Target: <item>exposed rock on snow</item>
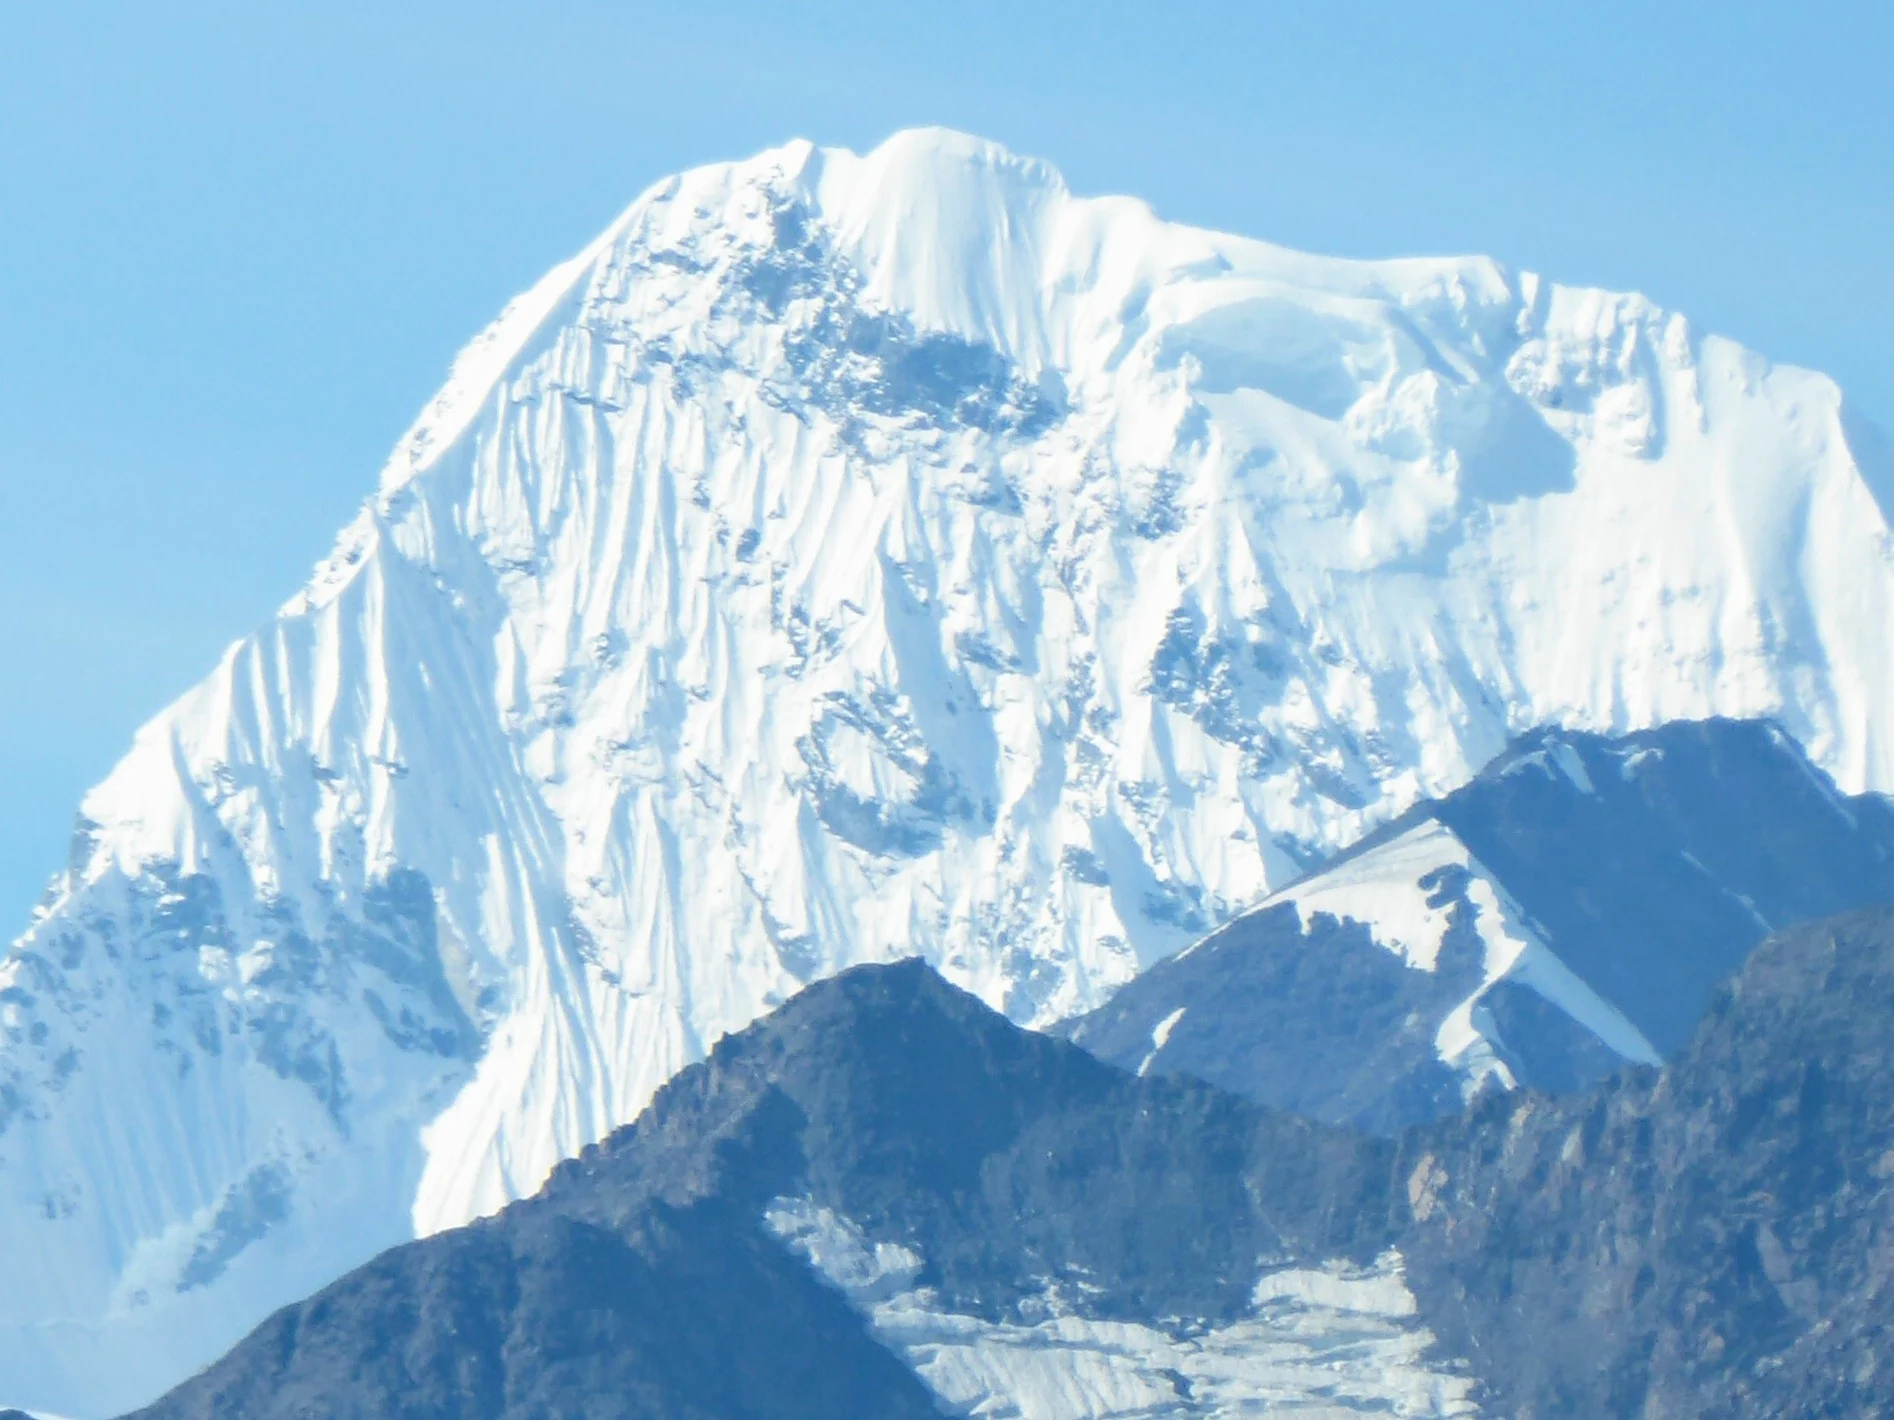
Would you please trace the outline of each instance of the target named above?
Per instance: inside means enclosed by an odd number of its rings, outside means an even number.
[[[1140,1073],[1189,1073],[1275,1106],[1384,1133],[1450,1111],[1486,1087],[1575,1091],[1629,1062],[1653,1065],[1682,1047],[1721,984],[1771,930],[1894,899],[1894,803],[1880,795],[1846,796],[1773,724],[1714,720],[1674,723],[1616,738],[1556,729],[1532,732],[1445,799],[1421,803],[1344,854],[1125,986],[1103,1008],[1058,1028],[1107,1060]]]

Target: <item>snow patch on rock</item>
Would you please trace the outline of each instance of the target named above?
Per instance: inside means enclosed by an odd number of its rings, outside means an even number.
[[[1399,1254],[1390,1250],[1366,1270],[1341,1263],[1265,1273],[1257,1282],[1250,1315],[1219,1326],[1158,1318],[1144,1321],[1088,1317],[1052,1285],[1034,1302],[1030,1319],[995,1321],[952,1311],[930,1290],[916,1285],[924,1260],[909,1247],[872,1242],[850,1221],[808,1200],[777,1199],[765,1215],[768,1228],[849,1297],[884,1343],[911,1366],[953,1415],[1041,1420],[1128,1420],[1289,1412],[1313,1416],[1474,1417],[1472,1378],[1434,1355],[1435,1337],[1418,1322]]]
[[[1186,1014],[1187,1007],[1179,1007],[1166,1016],[1152,1029],[1150,1052],[1145,1056],[1136,1073],[1141,1077],[1145,1075],[1167,1043],[1172,1032]]]
[[[1442,1022],[1435,1041],[1441,1060],[1456,1070],[1469,1097],[1490,1083],[1511,1089],[1516,1083],[1481,999],[1497,982],[1508,979],[1531,988],[1627,1060],[1656,1066],[1662,1060],[1652,1045],[1618,1008],[1604,999],[1562,961],[1499,883],[1446,824],[1427,816],[1399,833],[1271,896],[1257,910],[1293,905],[1306,931],[1316,914],[1365,925],[1374,941],[1417,970],[1433,972],[1457,913],[1468,911],[1483,947],[1483,980]],[[1583,766],[1569,750],[1556,764],[1583,791],[1592,792]]]

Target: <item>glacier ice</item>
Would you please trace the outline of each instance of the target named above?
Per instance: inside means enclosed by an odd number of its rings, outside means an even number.
[[[871,1242],[854,1223],[807,1199],[774,1199],[764,1218],[769,1230],[848,1297],[884,1344],[904,1359],[939,1398],[948,1414],[1010,1420],[1181,1420],[1185,1417],[1291,1413],[1336,1420],[1366,1414],[1402,1417],[1477,1417],[1473,1381],[1466,1367],[1441,1356],[1433,1333],[1420,1322],[1399,1251],[1389,1250],[1366,1269],[1339,1262],[1265,1272],[1256,1285],[1248,1314],[1220,1325],[1096,1318],[1048,1285],[1027,1319],[995,1320],[954,1311],[920,1281],[924,1259],[904,1245]]]
[[[1894,789],[1887,485],[1860,467],[1861,427],[1827,378],[1770,363],[1635,296],[1568,288],[1481,258],[1343,262],[1166,223],[1132,199],[1075,197],[1051,168],[957,133],[905,132],[865,156],[799,144],[663,181],[471,343],[309,585],[151,724],[84,804],[70,862],[0,968],[0,1256],[32,1285],[0,1290],[0,1401],[92,1416],[149,1398],[283,1303],[402,1238],[463,1222],[539,1185],[554,1162],[633,1116],[662,1079],[817,975],[915,951],[1022,1022],[1079,1011],[1423,795],[1449,791],[1520,729],[1549,722],[1614,731],[1705,715],[1775,716],[1846,789]]]

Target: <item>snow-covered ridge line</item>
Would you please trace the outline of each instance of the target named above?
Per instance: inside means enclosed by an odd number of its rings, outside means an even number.
[[[1767,363],[1635,297],[1563,288],[1480,259],[1346,263],[1165,223],[1136,201],[1075,198],[1049,168],[964,136],[927,130],[861,156],[799,144],[660,183],[470,348],[310,587],[150,725],[86,804],[73,862],[0,971],[0,1251],[51,1282],[32,1298],[0,1298],[0,1369],[31,1402],[92,1415],[142,1398],[276,1306],[406,1235],[459,1223],[536,1187],[554,1162],[633,1116],[662,1080],[809,979],[916,950],[1021,1021],[1070,1015],[1417,799],[1451,789],[1525,725],[1625,728],[1713,714],[1775,715],[1845,787],[1894,787],[1887,525],[1831,382]]]
[[[1626,1060],[1656,1067],[1662,1057],[1639,1029],[1561,961],[1520,906],[1445,824],[1425,818],[1386,842],[1266,899],[1259,912],[1279,904],[1293,907],[1306,927],[1317,913],[1368,926],[1373,940],[1418,970],[1433,971],[1456,908],[1464,902],[1484,951],[1480,985],[1442,1021],[1436,1042],[1441,1059],[1460,1074],[1470,1095],[1490,1079],[1510,1089],[1516,1083],[1480,1020],[1481,999],[1498,981],[1509,980],[1528,986]],[[1451,895],[1435,891],[1445,870],[1456,870],[1457,888]],[[1556,760],[1563,772],[1571,773],[1564,758]]]

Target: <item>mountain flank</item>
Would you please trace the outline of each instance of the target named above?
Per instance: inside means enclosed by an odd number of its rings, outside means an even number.
[[[1030,1416],[1229,1413],[1220,1396],[1281,1394],[1299,1381],[1289,1341],[1318,1353],[1338,1318],[1390,1360],[1335,1405],[1379,1414],[1865,1416],[1882,1413],[1894,1209],[1894,1091],[1883,1065],[1894,1034],[1894,910],[1876,909],[1792,930],[1760,946],[1668,1068],[1628,1067],[1579,1098],[1515,1091],[1389,1140],[1296,1118],[1193,1080],[1118,1072],[1066,1043],[1020,1030],[918,962],[854,970],[812,988],[677,1077],[636,1123],[559,1168],[539,1196],[469,1228],[405,1246],[276,1316],[207,1372],[140,1414],[144,1417],[404,1416],[925,1414],[1008,1396]],[[1078,1366],[1105,1335],[1132,1381],[1162,1374],[1169,1398],[1135,1411],[1073,1389]],[[1161,1366],[1138,1347],[1199,1358]]]
[[[1894,1319],[1894,1091],[1885,1065],[1894,1042],[1894,912],[1882,907],[1796,928],[1763,944],[1723,990],[1680,1058],[1664,1072],[1629,1071],[1582,1100],[1494,1097],[1470,1117],[1411,1135],[1404,1145],[1410,1278],[1443,1342],[1474,1355],[1499,1413],[1528,1417],[1628,1414],[1651,1416],[1869,1416],[1887,1413],[1887,1348]]]
[[[1612,736],[1547,729],[1519,738],[1461,789],[1421,804],[1182,954],[1152,967],[1097,1010],[1056,1029],[1133,1072],[1193,1074],[1268,1104],[1388,1134],[1461,1108],[1483,1089],[1523,1084],[1558,1093],[1582,1090],[1629,1062],[1653,1064],[1681,1050],[1721,984],[1769,932],[1894,898],[1894,806],[1881,794],[1846,795],[1772,722],[1713,719]]]
[[[1078,1016],[1423,800],[1443,800],[1529,726],[1581,726],[1615,737],[1686,719],[1767,717],[1846,793],[1894,790],[1894,537],[1871,444],[1832,380],[1765,360],[1639,295],[1572,287],[1482,256],[1344,261],[1166,221],[1138,200],[1076,194],[1051,166],[967,135],[928,128],[860,154],[801,142],[661,180],[468,344],[309,579],[146,726],[83,803],[42,905],[0,958],[0,1253],[41,1285],[0,1292],[4,1401],[91,1420],[150,1402],[286,1305],[404,1241],[460,1226],[538,1192],[556,1165],[635,1119],[674,1074],[822,977],[913,953],[1021,1026]],[[1348,978],[1362,1037],[1319,1048],[1339,1028],[1280,960],[1305,1038],[1231,1053],[1289,1086],[1274,1102],[1391,1131],[1521,1078],[1580,1086],[1624,1060],[1657,1062],[1680,1046],[1726,958],[1620,959],[1550,938],[1600,923],[1530,903],[1530,825],[1497,825],[1518,862],[1490,862],[1460,827],[1432,820],[1353,866],[1384,886],[1393,916],[1295,896],[1297,929]],[[1107,1053],[1156,1072],[1223,1029],[1172,1005]],[[849,1220],[787,1210],[782,1226],[841,1257]],[[1357,952],[1398,946],[1400,972]]]

